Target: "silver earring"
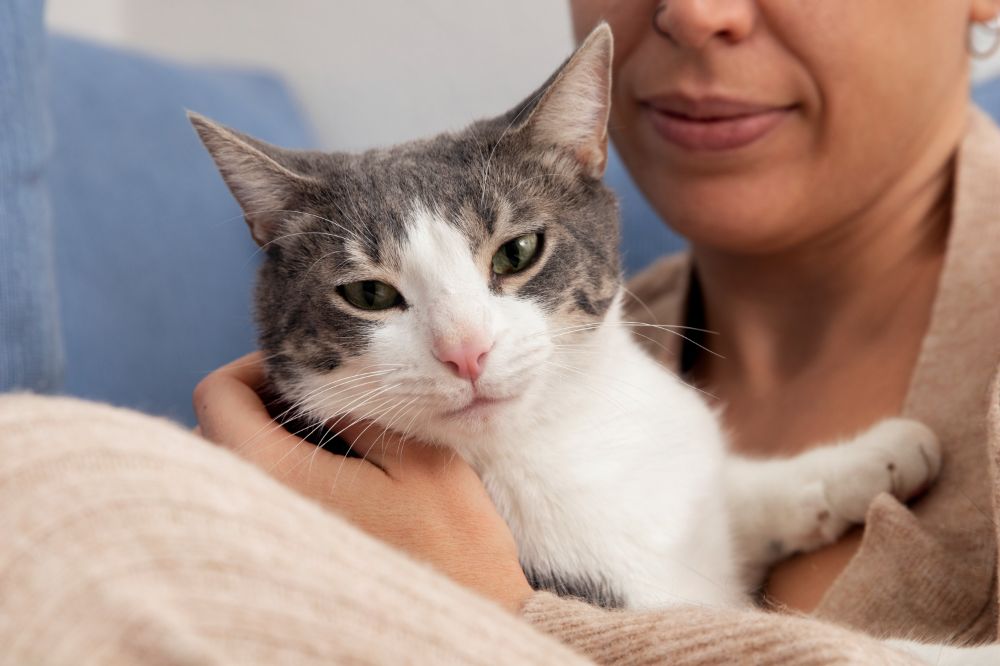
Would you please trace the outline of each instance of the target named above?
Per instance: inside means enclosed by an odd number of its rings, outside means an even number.
[[[653,13],[651,23],[653,31],[658,35],[668,40],[672,41],[673,39],[669,33],[661,28],[658,24],[658,21],[661,13],[667,9],[666,2],[664,1],[660,1]]]
[[[1000,14],[987,21],[980,23],[974,24],[970,30],[968,47],[971,55],[976,58],[981,59],[986,59],[1000,51]],[[982,33],[988,34],[989,44],[984,48],[977,46],[976,33],[977,28]]]

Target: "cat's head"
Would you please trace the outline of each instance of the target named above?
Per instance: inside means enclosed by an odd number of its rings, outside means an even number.
[[[510,418],[534,411],[560,383],[578,381],[571,372],[586,362],[586,340],[617,305],[620,283],[617,205],[601,181],[606,160],[612,48],[611,30],[602,24],[537,93],[511,111],[458,132],[356,155],[291,151],[274,147],[192,114],[191,120],[243,210],[252,235],[266,253],[257,288],[257,321],[271,379],[282,394],[301,411],[323,419],[344,413],[447,442],[505,427]]]

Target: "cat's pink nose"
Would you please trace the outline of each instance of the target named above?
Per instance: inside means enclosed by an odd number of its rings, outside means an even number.
[[[465,338],[458,343],[452,342],[435,341],[433,348],[434,355],[455,374],[462,379],[476,381],[482,373],[486,358],[493,345],[493,341],[479,337]]]

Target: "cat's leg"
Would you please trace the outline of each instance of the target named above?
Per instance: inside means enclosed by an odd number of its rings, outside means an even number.
[[[879,493],[888,492],[903,501],[924,490],[936,477],[940,468],[940,446],[934,433],[924,425],[909,419],[893,418],[882,421],[853,439],[841,444],[821,446],[789,459],[753,460],[733,456],[727,462],[726,491],[735,549],[745,564],[750,580],[761,575],[768,566],[792,553],[811,550],[833,542],[852,524],[863,522],[869,504]]]
[[[894,648],[908,654],[915,656],[929,665],[938,666],[995,666],[1000,663],[1000,644],[996,643],[970,647],[958,647],[946,645],[919,643],[907,640],[888,640],[887,643]]]

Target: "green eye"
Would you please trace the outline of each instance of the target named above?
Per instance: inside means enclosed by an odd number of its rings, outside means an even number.
[[[512,239],[501,246],[494,255],[492,259],[492,269],[495,274],[502,275],[519,272],[530,265],[537,252],[540,245],[541,235],[537,233],[531,233]]]
[[[358,308],[368,310],[382,310],[394,307],[402,303],[402,297],[394,287],[383,282],[368,280],[341,285],[338,290],[347,301]]]

